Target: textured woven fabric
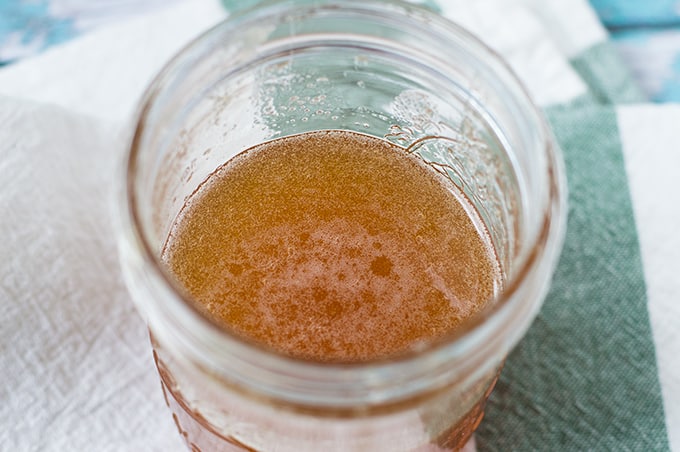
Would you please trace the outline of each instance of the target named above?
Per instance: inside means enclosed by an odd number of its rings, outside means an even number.
[[[585,106],[551,110],[550,118],[565,157],[570,190],[568,227],[563,254],[554,278],[553,286],[541,312],[527,335],[508,359],[497,389],[492,395],[485,420],[478,435],[479,450],[668,450],[663,405],[658,379],[655,351],[649,320],[644,277],[614,108],[610,106]]]

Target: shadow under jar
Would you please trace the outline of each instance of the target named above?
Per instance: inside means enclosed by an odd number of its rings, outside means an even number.
[[[402,3],[340,1],[325,5],[310,1],[282,1],[235,14],[190,44],[165,67],[144,96],[125,164],[124,185],[119,193],[119,250],[126,280],[138,308],[147,322],[164,395],[180,434],[192,450],[254,450],[258,451],[349,450],[417,451],[461,449],[475,430],[506,355],[526,331],[544,299],[562,245],[565,223],[565,181],[560,157],[546,123],[515,76],[498,56],[461,28],[425,10]],[[397,354],[353,362],[324,361],[290,356],[236,333],[212,320],[180,284],[161,257],[173,227],[186,202],[217,169],[244,151],[269,140],[322,130],[358,132],[398,145],[454,187],[468,201],[493,250],[497,271],[492,295],[476,313],[448,332]]]

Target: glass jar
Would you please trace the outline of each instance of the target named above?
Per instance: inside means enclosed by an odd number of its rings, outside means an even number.
[[[156,78],[143,97],[125,165],[119,200],[119,248],[126,281],[149,328],[153,351],[167,402],[181,435],[192,450],[302,450],[457,450],[464,445],[482,418],[484,405],[507,354],[525,332],[542,304],[561,248],[565,224],[565,179],[560,157],[546,122],[510,69],[493,51],[455,24],[416,6],[393,2],[343,0],[325,4],[314,1],[278,1],[234,15],[183,49]],[[159,258],[172,225],[187,198],[219,166],[243,150],[270,139],[322,129],[345,129],[380,137],[409,148],[456,184],[473,202],[491,237],[503,276],[494,299],[464,327],[441,340],[392,359],[352,364],[325,364],[286,357],[249,342],[215,326],[196,309]]]

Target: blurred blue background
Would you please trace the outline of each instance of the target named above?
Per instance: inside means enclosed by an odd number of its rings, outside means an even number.
[[[606,27],[633,76],[649,99],[656,102],[680,101],[680,0],[589,0]],[[152,11],[179,0],[0,0],[0,65],[6,65],[39,52],[108,23]],[[241,0],[240,7],[258,0]],[[234,5],[234,0],[223,0],[226,6]],[[436,3],[429,0],[425,3]]]

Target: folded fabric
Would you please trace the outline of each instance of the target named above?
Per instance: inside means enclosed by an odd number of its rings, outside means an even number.
[[[475,441],[477,450],[680,450],[680,366],[673,355],[679,350],[680,285],[671,273],[680,261],[678,191],[671,187],[675,170],[680,167],[676,129],[680,119],[680,106],[647,106],[613,50],[606,34],[586,1],[536,0],[455,0],[424,3],[467,27],[505,56],[549,117],[565,157],[570,189],[570,209],[565,247],[549,297],[529,333],[509,357]],[[179,3],[158,13],[123,22],[0,70],[0,93],[16,98],[0,100],[0,177],[6,188],[0,196],[0,209],[8,213],[0,225],[0,256],[8,256],[0,267],[0,295],[3,325],[0,335],[0,364],[5,382],[0,387],[0,450],[182,450],[183,445],[164,406],[149,353],[146,333],[120,282],[107,209],[115,162],[123,144],[120,131],[129,123],[137,98],[160,65],[188,39],[226,15],[213,0]]]

